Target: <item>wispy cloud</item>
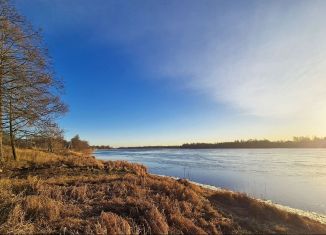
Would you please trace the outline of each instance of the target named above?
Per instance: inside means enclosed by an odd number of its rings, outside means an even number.
[[[136,58],[140,65],[154,77],[168,79],[180,87],[185,87],[192,91],[198,91],[219,103],[224,103],[245,114],[276,118],[292,118],[298,115],[310,117],[326,113],[324,105],[326,101],[326,2],[310,0],[304,1],[141,1],[69,1],[69,8],[66,1],[51,1],[53,12],[52,18],[53,24],[67,22],[66,27],[85,27],[91,32],[91,36],[102,42],[119,45]],[[43,4],[50,4],[50,1],[34,1]]]
[[[204,93],[216,101],[226,103],[238,109],[244,113],[259,116],[285,118],[308,115],[312,116],[319,115],[326,98],[326,46],[325,42],[326,38],[326,21],[323,13],[326,7],[322,2],[307,1],[300,4],[284,4],[280,2],[269,5],[256,5],[243,10],[236,8],[234,14],[232,6],[224,6],[223,10],[216,10],[217,17],[212,11],[202,11],[199,18],[182,18],[174,19],[167,24],[173,25],[174,20],[178,22],[185,22],[179,28],[175,28],[173,32],[167,32],[167,40],[155,46],[162,48],[156,59],[149,62],[149,67],[159,71],[160,75],[176,79],[183,78],[179,84]]]

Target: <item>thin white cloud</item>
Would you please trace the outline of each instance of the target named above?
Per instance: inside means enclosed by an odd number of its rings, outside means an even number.
[[[159,70],[174,78],[182,77],[187,79],[182,81],[185,85],[189,85],[192,89],[198,89],[219,102],[223,102],[237,108],[245,113],[258,116],[284,118],[296,117],[297,115],[310,116],[320,115],[326,100],[326,43],[326,20],[324,14],[326,7],[322,2],[306,2],[301,5],[284,5],[291,9],[274,8],[272,13],[268,7],[260,5],[254,11],[248,10],[247,18],[242,21],[237,17],[227,21],[229,27],[215,28],[212,22],[207,32],[209,37],[198,37],[195,32],[189,36],[189,40],[184,40],[185,46],[175,48],[174,54],[168,55],[158,63],[164,68]],[[197,39],[200,43],[192,42]],[[216,20],[223,21],[223,17]],[[240,24],[235,26],[229,23]]]
[[[104,43],[117,44],[133,55],[142,66],[155,77],[167,78],[178,86],[201,92],[217,102],[226,104],[246,114],[258,116],[278,118],[292,118],[298,115],[310,117],[319,115],[326,115],[325,107],[326,97],[326,1],[316,1],[312,0],[300,1],[159,1],[97,1],[72,0],[68,2],[63,0],[49,1],[34,0],[52,7],[52,23],[62,24],[67,21],[66,27],[83,27],[90,32],[91,36]],[[57,13],[61,19],[53,19]]]

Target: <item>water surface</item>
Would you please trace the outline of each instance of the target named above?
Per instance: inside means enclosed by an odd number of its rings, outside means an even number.
[[[211,185],[246,193],[257,198],[272,200],[274,202],[295,208],[326,214],[326,149],[204,149],[196,150],[174,149],[136,150],[116,149],[118,150],[98,150],[94,154],[98,159],[109,160],[126,160],[132,162],[141,163],[149,167],[149,172],[156,174],[186,178],[199,183]]]

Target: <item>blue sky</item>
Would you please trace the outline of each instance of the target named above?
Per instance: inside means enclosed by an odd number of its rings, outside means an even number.
[[[70,106],[70,112],[59,121],[68,138],[78,133],[92,144],[109,144],[115,146],[153,145],[170,145],[188,142],[212,142],[237,139],[257,138],[284,139],[299,135],[324,136],[326,132],[326,15],[326,2],[310,0],[236,1],[194,1],[190,0],[158,1],[57,0],[15,0],[16,7],[37,27],[42,28],[45,42],[52,58],[57,76],[63,77],[66,87],[64,99]]]

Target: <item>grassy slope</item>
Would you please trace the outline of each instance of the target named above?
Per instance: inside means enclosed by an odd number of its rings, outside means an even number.
[[[214,191],[202,188],[183,180],[175,180],[147,174],[146,167],[121,161],[109,162],[98,161],[91,157],[72,153],[62,156],[29,150],[18,150],[20,162],[8,162],[0,176],[0,234],[7,233],[48,233],[59,232],[67,234],[74,233],[101,234],[220,234],[231,233],[235,234],[250,233],[326,233],[326,226],[306,218],[280,210],[252,199],[244,195],[227,191]]]

